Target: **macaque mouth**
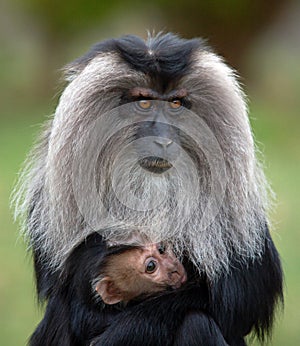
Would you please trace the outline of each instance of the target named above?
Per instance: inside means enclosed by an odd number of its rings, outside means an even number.
[[[169,169],[173,167],[173,166],[169,161],[159,157],[154,156],[150,156],[140,159],[138,162],[141,167],[153,173],[157,173],[159,174],[163,173]]]

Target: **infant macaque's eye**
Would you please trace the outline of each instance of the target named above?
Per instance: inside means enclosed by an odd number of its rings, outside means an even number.
[[[152,273],[156,270],[157,266],[157,264],[154,260],[150,260],[146,266],[146,272],[151,274]]]
[[[161,242],[158,246],[158,250],[160,254],[164,254],[166,250],[166,246],[162,243]]]

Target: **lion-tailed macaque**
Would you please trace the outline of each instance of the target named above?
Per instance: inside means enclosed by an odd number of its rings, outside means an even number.
[[[187,278],[185,270],[183,266],[170,249],[166,248],[165,244],[152,244],[143,246],[129,247],[124,249],[120,253],[107,256],[104,260],[103,266],[101,270],[101,274],[95,285],[95,288],[105,304],[115,304],[121,302],[127,302],[141,295],[145,296],[157,292],[165,290],[169,288],[175,289],[180,287],[185,282]]]
[[[38,143],[30,155],[15,191],[16,216],[22,221],[22,229],[33,255],[38,298],[46,304],[46,312],[29,341],[31,346],[86,346],[96,335],[100,346],[138,345],[165,346],[218,345],[245,346],[249,333],[263,341],[271,332],[277,307],[283,300],[283,276],[280,258],[269,230],[270,189],[257,156],[249,120],[246,98],[236,74],[202,39],[183,39],[171,33],[161,33],[144,39],[131,35],[98,43],[88,52],[65,67],[64,76],[66,83],[53,118],[48,121]],[[98,266],[109,253],[109,244],[120,235],[125,239],[137,230],[147,236],[151,243],[170,242],[176,256],[181,259],[187,274],[187,283],[178,289],[158,293],[156,298],[129,302],[120,308],[120,304],[95,304],[95,287],[91,286],[100,274]]]

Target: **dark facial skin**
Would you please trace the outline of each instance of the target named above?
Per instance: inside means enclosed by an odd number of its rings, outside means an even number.
[[[185,89],[173,90],[169,93],[161,94],[154,90],[140,87],[137,87],[130,90],[126,95],[126,102],[134,102],[134,112],[140,115],[141,121],[137,129],[136,138],[145,140],[144,145],[139,145],[136,149],[140,158],[139,162],[142,167],[151,172],[156,173],[163,173],[172,167],[171,161],[176,159],[179,154],[178,147],[175,143],[180,144],[180,140],[178,131],[175,127],[165,123],[167,116],[173,117],[182,111],[187,105],[187,92]],[[167,101],[165,102],[156,102],[158,101]]]

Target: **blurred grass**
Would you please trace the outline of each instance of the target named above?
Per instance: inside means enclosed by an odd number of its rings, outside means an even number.
[[[41,316],[41,312],[36,303],[35,298],[31,259],[26,253],[26,247],[18,234],[17,225],[13,224],[11,213],[8,202],[12,187],[17,177],[17,173],[39,129],[35,124],[41,123],[43,114],[49,114],[45,106],[17,109],[15,105],[1,118],[0,135],[0,215],[2,229],[0,235],[0,259],[1,263],[0,286],[0,345],[11,346],[24,345],[27,339],[34,329]],[[299,297],[300,287],[300,234],[299,230],[300,216],[298,209],[300,185],[299,173],[300,169],[299,129],[300,119],[297,114],[287,113],[257,104],[252,106],[251,117],[255,135],[258,140],[264,143],[258,145],[265,155],[265,164],[267,174],[277,195],[278,203],[273,217],[276,228],[272,233],[273,237],[282,257],[286,280],[286,288],[285,292],[286,302],[284,313],[279,313],[273,339],[270,344],[276,346],[293,346],[300,345],[299,323],[300,319],[300,301]]]
[[[265,144],[259,146],[263,149],[265,156],[265,161],[266,173],[277,196],[277,203],[272,218],[274,225],[272,235],[281,256],[285,275],[285,308],[283,314],[279,313],[274,333],[274,337],[271,345],[276,345],[295,346],[300,345],[300,336],[299,332],[300,316],[300,253],[299,248],[300,236],[299,227],[300,223],[299,202],[300,181],[299,177],[300,167],[300,148],[299,131],[300,119],[297,110],[292,111],[280,109],[272,109],[260,105],[253,109],[253,114],[256,119],[253,123],[254,131],[257,138]]]
[[[11,345],[25,345],[26,341],[40,317],[40,312],[35,303],[34,284],[31,260],[30,255],[26,254],[26,246],[18,233],[18,228],[16,224],[13,224],[12,212],[9,208],[9,198],[13,186],[17,178],[17,173],[39,129],[39,126],[31,126],[42,120],[36,114],[42,114],[40,109],[16,110],[15,107],[13,111],[6,111],[4,115],[1,119],[0,134],[0,216],[1,223],[0,242],[0,260],[1,264],[0,285],[0,345],[10,346]]]

